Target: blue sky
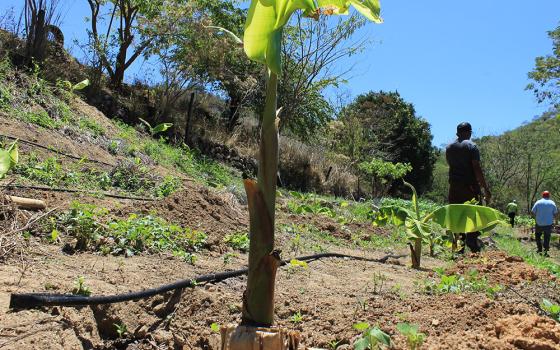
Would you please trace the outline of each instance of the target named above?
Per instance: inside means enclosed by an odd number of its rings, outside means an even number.
[[[531,92],[523,90],[528,82],[527,73],[533,68],[535,56],[550,54],[553,45],[545,33],[557,26],[560,20],[560,0],[535,0],[530,2],[518,0],[474,0],[470,1],[428,0],[423,1],[403,0],[381,0],[384,23],[380,25],[368,24],[361,33],[370,36],[374,42],[361,56],[353,56],[341,64],[357,64],[345,88],[354,96],[372,90],[398,91],[406,101],[413,103],[418,114],[428,120],[431,125],[435,146],[439,146],[453,139],[456,125],[462,121],[470,121],[474,129],[475,136],[497,134],[516,127],[544,111],[546,107],[537,104]],[[83,20],[88,14],[87,0],[67,1],[64,6],[65,17],[62,28],[69,44],[75,38],[84,39],[86,25]],[[23,0],[1,0],[0,5],[0,14],[15,5],[18,9]],[[133,66],[132,75],[150,71],[149,64]],[[73,48],[74,54],[79,54],[79,48]]]

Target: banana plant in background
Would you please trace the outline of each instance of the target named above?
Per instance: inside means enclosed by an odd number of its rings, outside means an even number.
[[[280,111],[277,107],[277,81],[282,69],[281,52],[283,29],[295,11],[300,10],[305,16],[317,19],[321,15],[347,14],[351,5],[368,19],[377,23],[381,23],[379,0],[252,0],[246,21],[243,39],[244,50],[249,58],[265,65],[267,70],[265,106],[263,112],[258,164],[257,180],[245,179],[244,184],[247,195],[250,220],[250,236],[249,267],[247,287],[243,299],[242,324],[266,326],[272,325],[274,312],[274,288],[276,271],[280,262],[278,254],[274,251],[275,208],[278,161],[278,127]]]
[[[420,264],[422,249],[422,243],[432,241],[433,224],[436,224],[453,233],[457,233],[483,231],[489,230],[501,223],[506,223],[504,214],[492,208],[471,204],[451,204],[443,206],[424,216],[422,216],[418,208],[418,203],[416,190],[411,184],[404,182],[412,191],[412,200],[413,210],[395,205],[383,206],[379,208],[374,220],[374,224],[380,226],[391,224],[398,226],[405,226],[408,237],[410,241],[409,245],[411,252],[412,267],[417,269],[420,268]]]
[[[17,140],[9,146],[7,150],[1,149],[0,152],[0,179],[3,179],[10,169],[14,167],[18,162],[19,155],[18,150],[18,144]]]
[[[171,123],[162,123],[152,127],[150,123],[145,120],[141,118],[137,118],[145,125],[146,125],[151,136],[155,136],[157,134],[165,131],[172,127],[174,125]]]

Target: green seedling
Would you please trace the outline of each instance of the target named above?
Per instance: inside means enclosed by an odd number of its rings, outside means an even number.
[[[123,338],[128,332],[127,327],[124,323],[115,323],[114,325],[119,338]]]
[[[290,320],[295,324],[301,323],[303,320],[303,316],[300,311],[298,311],[292,315]]]
[[[380,272],[375,272],[372,278],[373,288],[373,293],[376,294],[381,294],[382,290],[383,290],[384,284],[387,280],[387,276],[386,276]]]
[[[212,331],[212,332],[216,333],[220,333],[220,325],[214,322],[214,323],[211,324],[210,327]]]
[[[224,243],[233,248],[239,250],[243,252],[247,252],[249,248],[249,237],[247,233],[237,232],[239,233],[229,234],[224,237]]]
[[[377,327],[370,327],[369,323],[365,322],[361,322],[353,325],[353,328],[357,330],[363,332],[361,336],[354,344],[354,350],[367,350],[365,349],[376,350],[380,349],[383,347],[391,347],[391,340],[390,336]]]
[[[418,331],[418,326],[413,324],[402,323],[397,324],[397,329],[402,335],[406,337],[407,343],[409,350],[415,350],[420,349],[425,339],[426,335]]]
[[[559,322],[560,322],[560,305],[553,303],[547,299],[543,299],[540,306],[541,306],[542,310],[546,312],[550,317]]]
[[[92,293],[91,289],[87,286],[85,284],[85,278],[84,276],[80,276],[75,280],[74,285],[74,289],[72,290],[72,294],[77,295],[86,296],[90,296]]]

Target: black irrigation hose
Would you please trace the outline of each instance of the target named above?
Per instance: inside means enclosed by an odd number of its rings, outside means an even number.
[[[96,163],[113,167],[117,165],[109,163],[108,163],[101,161],[84,157],[79,157],[59,151],[53,148],[49,147],[30,141],[15,137],[2,134],[0,134],[0,137],[2,137],[14,140],[18,140],[19,142],[28,144],[36,147],[41,148],[60,155],[70,158],[78,160],[82,160],[93,163]]]
[[[11,294],[9,308],[12,309],[28,309],[45,306],[79,306],[105,304],[129,301],[147,298],[159,294],[174,290],[192,287],[205,282],[219,282],[229,278],[237,277],[247,274],[248,268],[243,269],[200,276],[195,278],[182,280],[156,288],[135,292],[117,295],[97,296],[90,297],[68,294],[33,293],[19,294]],[[356,260],[384,263],[390,258],[400,258],[408,255],[388,255],[380,259],[373,259],[336,253],[322,253],[318,254],[300,257],[295,259],[302,261],[309,262],[324,258],[336,257],[341,258],[348,258]],[[281,266],[291,263],[287,260],[282,260]]]
[[[122,199],[126,199],[144,201],[155,201],[158,200],[154,198],[142,197],[138,197],[121,195],[113,194],[105,192],[97,192],[77,189],[61,188],[57,188],[45,186],[27,185],[5,184],[0,184],[0,188],[11,188],[30,189],[47,191],[60,192],[79,193],[92,194],[100,194],[106,197]]]

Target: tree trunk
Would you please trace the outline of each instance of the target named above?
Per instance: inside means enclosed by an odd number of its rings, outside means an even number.
[[[276,107],[277,77],[275,73],[269,72],[265,108],[263,112],[257,181],[246,179],[244,183],[247,195],[250,220],[250,236],[249,267],[247,287],[243,297],[242,325],[270,326],[273,322],[274,308],[274,289],[276,271],[280,261],[278,253],[274,251],[275,204],[278,161],[278,123],[276,117]]]
[[[192,147],[193,143],[191,138],[192,124],[192,118],[194,103],[196,93],[192,91],[188,107],[188,113],[187,111],[185,130],[184,139],[184,143],[190,147]]]
[[[414,248],[411,243],[409,245],[411,252],[411,260],[412,266],[415,270],[420,268],[421,259],[422,245],[422,240],[420,237],[419,239],[415,239],[414,244]]]

